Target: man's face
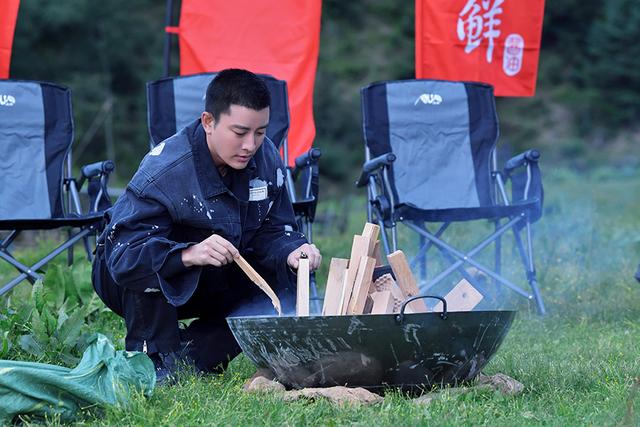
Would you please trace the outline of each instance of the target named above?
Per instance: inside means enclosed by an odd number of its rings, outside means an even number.
[[[217,167],[226,165],[234,169],[244,169],[264,141],[266,129],[269,121],[270,111],[269,107],[258,111],[245,107],[231,104],[228,114],[222,113],[217,123],[215,123],[212,115],[207,112],[202,113],[202,124],[206,134],[207,144]]]

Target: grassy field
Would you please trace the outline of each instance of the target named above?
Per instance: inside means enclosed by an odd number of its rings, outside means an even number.
[[[484,391],[458,394],[446,391],[428,406],[416,404],[409,398],[390,391],[382,404],[369,407],[340,407],[324,401],[284,403],[275,395],[247,395],[240,390],[243,383],[254,371],[248,360],[240,355],[223,375],[207,377],[188,376],[174,387],[157,389],[150,400],[137,395],[128,408],[91,409],[81,413],[76,423],[102,425],[336,425],[640,425],[640,285],[631,278],[640,259],[640,175],[617,177],[615,171],[603,170],[580,176],[565,170],[546,170],[545,216],[535,227],[536,260],[542,292],[549,312],[543,319],[536,315],[533,305],[509,292],[496,291],[504,307],[519,309],[518,317],[505,342],[484,372],[504,373],[524,383],[525,392],[515,398]],[[90,269],[86,262],[79,261],[69,270],[61,261],[48,269],[43,290],[38,290],[32,298],[30,284],[21,285],[9,298],[0,299],[0,358],[38,361],[71,365],[82,350],[84,336],[92,331],[103,332],[122,349],[124,333],[123,323],[93,296],[89,282]],[[318,276],[322,284],[330,256],[347,257],[352,235],[361,231],[364,220],[364,200],[361,196],[325,197],[321,205],[315,240],[323,252],[326,261]],[[464,225],[448,239],[469,247],[471,232],[486,233],[488,225]],[[517,275],[516,264],[507,262],[506,269],[524,287],[523,274]],[[514,258],[509,239],[505,239],[504,258]],[[404,248],[416,244],[405,235],[400,236]],[[7,278],[11,270],[2,266],[0,280]],[[60,309],[70,314],[60,326]],[[57,329],[66,331],[64,335],[47,333]],[[61,422],[55,419],[46,421],[54,425]],[[80,343],[72,346],[70,336]],[[25,258],[35,256],[23,250]],[[33,342],[20,337],[32,336]]]

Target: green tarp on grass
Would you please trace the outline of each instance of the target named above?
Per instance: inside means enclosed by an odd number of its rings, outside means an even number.
[[[153,362],[144,353],[121,351],[116,351],[110,341],[103,335],[97,334],[91,341],[80,362],[74,369],[39,363],[0,360],[0,425],[11,421],[14,416],[22,414],[34,416],[41,416],[59,414],[62,420],[70,420],[80,408],[97,405],[126,405],[133,393],[143,393],[146,397],[152,394],[156,379]]]

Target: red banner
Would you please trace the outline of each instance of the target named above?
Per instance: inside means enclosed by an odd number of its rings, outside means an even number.
[[[533,96],[535,91],[545,0],[416,0],[416,78],[423,78],[485,82],[494,85],[496,96]]]
[[[180,50],[180,75],[214,71],[232,67],[245,68],[257,73],[269,74],[279,79],[286,80],[288,85],[291,122],[289,134],[289,161],[291,165],[295,157],[305,152],[310,148],[315,136],[315,127],[313,117],[313,91],[319,47],[321,0],[183,0],[178,31]]]
[[[9,72],[12,48],[15,26],[19,5],[19,0],[0,0],[0,79],[5,79],[9,77]]]

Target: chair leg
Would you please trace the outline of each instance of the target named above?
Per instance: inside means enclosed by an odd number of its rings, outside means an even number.
[[[20,230],[12,230],[7,237],[0,241],[0,250],[8,250],[8,248],[15,239],[20,233]]]
[[[94,261],[93,260],[93,256],[90,243],[89,242],[89,237],[88,235],[83,238],[83,242],[84,246],[87,256],[87,260],[90,262]]]
[[[427,256],[426,250],[421,253],[419,260],[420,281],[422,282],[426,282],[427,272],[426,270],[427,266],[426,264],[427,260],[426,258]],[[425,247],[426,243],[426,239],[423,235],[419,235],[419,247],[421,248]]]
[[[392,248],[391,248],[393,252],[397,251],[397,223],[393,222],[392,225],[391,229],[392,241]]]
[[[430,241],[427,241],[425,237],[419,234],[420,240],[420,247],[415,257],[411,260],[410,265],[413,269],[418,262],[425,264],[420,266],[423,282],[426,283],[427,273],[427,261],[426,257],[429,250],[434,243]],[[437,238],[439,238],[449,226],[451,223],[443,223],[434,235]],[[428,231],[427,227],[423,223],[422,227]]]
[[[7,250],[3,248],[4,249],[0,249],[0,258],[4,260],[13,266],[20,273],[26,275],[25,279],[29,281],[32,285],[38,280],[42,280],[42,276],[37,273],[31,268],[21,263]]]
[[[531,227],[531,223],[527,220],[525,228],[527,232],[527,249],[526,251],[519,231],[514,226],[513,230],[517,248],[526,271],[526,276],[534,296],[539,314],[544,315],[546,311],[542,297],[538,286],[533,255],[533,249]]]
[[[31,271],[32,273],[38,270],[60,254],[68,249],[91,232],[91,227],[82,229],[65,242],[52,251],[46,256],[29,268],[25,266],[26,269]],[[29,277],[28,272],[22,272],[21,274],[0,288],[0,296],[1,296],[8,292],[18,284]],[[0,258],[7,260],[7,255],[0,250]],[[10,263],[15,265],[13,261],[9,261]]]
[[[527,231],[528,257],[529,265],[529,269],[531,277],[528,278],[536,300],[538,308],[539,314],[544,315],[546,312],[544,304],[538,285],[536,277],[536,271],[534,261],[533,253],[532,230],[531,222],[527,219],[526,229]]]
[[[28,272],[28,267],[18,262],[13,256],[8,249],[11,244],[20,233],[20,230],[12,230],[9,235],[0,241],[0,253],[4,253],[6,257],[2,256],[2,258],[10,264],[20,272]],[[31,276],[27,277],[31,284],[35,283],[39,276],[37,273],[34,273],[35,278]]]
[[[501,274],[501,236],[499,236],[495,241],[495,255],[494,270],[497,274]],[[501,223],[500,219],[499,219],[495,221],[495,230],[498,230],[500,227],[500,223]],[[497,286],[497,281],[496,284]]]
[[[313,234],[312,223],[310,219],[311,218],[307,218],[307,235],[310,242],[314,241],[313,240]]]
[[[511,289],[525,298],[531,299],[534,297],[512,283],[471,258],[494,241],[497,236],[499,236],[510,229],[519,222],[523,220],[523,216],[519,216],[512,219],[498,230],[475,247],[465,254],[461,252],[412,223],[406,222],[406,226],[423,235],[435,245],[441,252],[445,250],[458,259],[457,261],[434,278],[427,284],[423,290],[428,289],[442,280],[465,263],[472,265],[492,278]]]
[[[464,268],[464,264],[462,264],[457,267],[458,271],[463,277],[466,280],[480,291],[484,296],[488,295],[488,290],[480,280],[473,276]],[[447,261],[452,264],[456,262],[455,258],[452,254],[445,250],[439,247],[440,252]],[[496,283],[500,283],[496,281]]]
[[[392,253],[389,243],[389,237],[388,239],[386,228],[383,221],[379,219],[378,224],[380,227],[380,237],[382,241],[383,249],[385,253],[385,255],[390,255],[388,254]]]
[[[70,246],[68,250],[67,259],[67,265],[70,266],[73,264],[74,253],[73,246]],[[68,230],[68,239],[70,239],[72,235],[72,231],[70,230]]]
[[[319,296],[317,289],[316,282],[316,277],[315,272],[310,272],[310,285],[311,297],[310,299],[313,304],[313,314],[321,314],[322,306],[321,304],[322,300]]]

